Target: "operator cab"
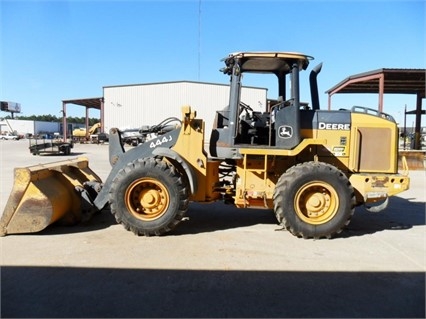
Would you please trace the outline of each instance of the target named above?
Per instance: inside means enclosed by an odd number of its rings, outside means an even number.
[[[220,70],[225,74],[230,76],[230,92],[229,105],[221,111],[217,111],[210,142],[210,154],[215,157],[224,158],[238,157],[238,148],[257,147],[255,148],[268,147],[286,149],[292,149],[301,142],[300,115],[300,109],[308,109],[307,103],[300,103],[299,80],[299,72],[306,69],[313,58],[304,54],[287,52],[242,52],[234,53],[223,59],[226,66]],[[255,110],[241,100],[242,77],[244,73],[271,74],[276,76],[277,84],[278,99],[267,101],[266,109],[261,112]],[[320,72],[317,70],[314,77],[314,84],[311,78],[311,90],[317,90],[312,93],[312,109],[319,109],[318,95],[316,84],[316,74]]]

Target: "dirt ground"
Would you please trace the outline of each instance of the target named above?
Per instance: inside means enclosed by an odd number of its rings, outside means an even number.
[[[372,214],[359,207],[347,229],[337,238],[330,240],[305,240],[296,238],[278,226],[271,210],[244,210],[220,203],[208,204],[191,204],[186,219],[173,232],[161,237],[137,237],[116,223],[107,210],[97,215],[87,223],[72,227],[51,226],[39,233],[24,235],[10,235],[0,238],[1,256],[1,317],[186,317],[372,317],[425,318],[426,229],[425,222],[425,171],[410,171],[411,189],[391,199],[386,212]],[[70,156],[47,155],[35,157],[28,152],[28,140],[15,141],[0,141],[0,215],[4,208],[13,184],[13,168],[83,156],[89,158],[91,168],[104,180],[109,174],[108,145],[76,144]]]

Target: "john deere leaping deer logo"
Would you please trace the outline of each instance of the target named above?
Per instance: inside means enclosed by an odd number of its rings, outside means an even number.
[[[292,137],[293,133],[293,128],[290,126],[284,125],[279,127],[278,135],[280,138],[287,139]]]

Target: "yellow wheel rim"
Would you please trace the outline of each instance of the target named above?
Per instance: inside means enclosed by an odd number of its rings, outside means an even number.
[[[167,210],[169,206],[170,200],[169,194],[165,186],[156,179],[148,178],[143,178],[133,182],[127,189],[125,195],[125,203],[128,210],[132,215],[139,219],[146,221],[152,221],[162,216]]]
[[[336,214],[338,210],[338,196],[334,188],[330,185],[324,182],[312,182],[306,184],[297,191],[294,204],[296,213],[300,219],[307,223],[315,225],[323,224],[331,220]]]

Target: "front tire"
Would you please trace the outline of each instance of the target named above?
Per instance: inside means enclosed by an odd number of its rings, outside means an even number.
[[[354,191],[347,177],[339,170],[335,167],[331,165],[319,162],[309,162],[297,165],[291,168],[280,177],[277,183],[274,194],[274,208],[276,217],[279,223],[296,236],[306,238],[313,238],[317,239],[323,237],[330,238],[342,231],[344,227],[348,225],[354,212],[355,202],[355,196]]]
[[[146,158],[135,160],[119,171],[112,184],[109,196],[111,211],[117,222],[122,224],[126,229],[131,231],[137,235],[161,235],[173,229],[183,218],[188,208],[189,203],[189,199],[188,187],[180,173],[171,165],[159,159],[153,158]]]

